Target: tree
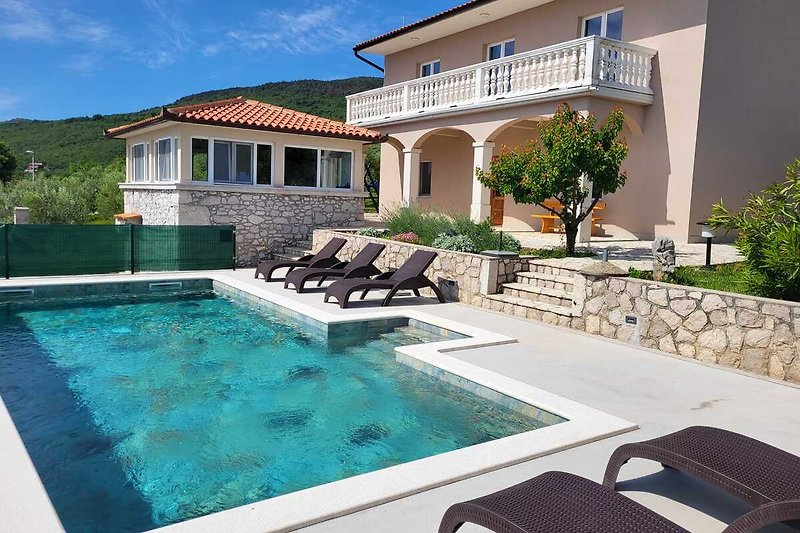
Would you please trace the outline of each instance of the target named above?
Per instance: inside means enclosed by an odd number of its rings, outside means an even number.
[[[616,191],[626,183],[626,174],[619,167],[628,154],[627,143],[619,137],[624,121],[623,111],[616,109],[612,111],[604,124],[597,128],[595,115],[584,116],[566,104],[561,104],[552,119],[538,125],[540,144],[533,140],[522,146],[506,149],[493,159],[488,172],[477,170],[477,177],[483,185],[501,194],[511,194],[517,203],[534,204],[544,208],[562,221],[566,236],[567,255],[574,255],[579,225],[591,212],[601,197]],[[562,206],[560,211],[544,205],[545,200],[556,198]],[[592,201],[586,204],[591,191],[584,186],[582,176],[591,184]]]
[[[8,145],[0,139],[0,182],[8,182],[16,169],[17,161],[15,156]]]

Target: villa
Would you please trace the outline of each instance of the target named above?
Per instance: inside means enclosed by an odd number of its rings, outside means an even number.
[[[615,107],[625,112],[628,185],[604,199],[604,231],[614,237],[645,239],[668,234],[685,249],[707,250],[694,242],[712,203],[722,197],[732,207],[782,173],[780,165],[797,158],[798,122],[791,109],[800,69],[794,68],[800,0],[474,0],[356,45],[355,56],[385,71],[385,87],[348,97],[345,123],[241,97],[162,109],[157,115],[104,132],[125,142],[124,224],[48,225],[19,222],[0,229],[0,532],[117,532],[486,533],[788,533],[800,530],[800,282],[794,261],[800,224],[800,164],[789,165],[785,184],[751,198],[766,211],[763,233],[742,231],[735,246],[709,244],[704,284],[674,269],[675,246],[573,257],[528,250],[503,231],[538,231],[537,209],[494,194],[474,178],[502,149],[530,141],[561,102],[601,119]],[[380,210],[384,214],[401,205],[447,211],[399,210],[405,227],[363,227],[365,147],[381,143]],[[694,251],[678,257],[688,273],[699,257]],[[278,252],[302,246],[309,251],[289,258]],[[383,55],[385,68],[362,54]]]
[[[363,188],[364,147],[379,140],[379,132],[240,97],[226,100],[162,109],[158,115],[130,124],[106,130],[107,137],[126,140],[126,182],[122,184],[126,212],[140,214],[145,225],[175,225],[234,224],[237,232],[237,262],[247,265],[289,244],[308,239],[314,227],[347,227],[360,224],[363,219],[365,194]]]
[[[471,214],[474,220],[490,219],[507,230],[529,231],[540,227],[530,216],[543,210],[494,195],[474,178],[476,168],[486,169],[495,153],[536,137],[536,123],[547,120],[562,101],[601,120],[616,106],[625,112],[629,155],[623,167],[630,178],[624,188],[605,199],[604,228],[613,237],[651,239],[657,234],[672,237],[678,244],[697,240],[711,204],[724,198],[727,205],[736,206],[751,192],[761,190],[783,172],[782,165],[795,158],[800,127],[785,107],[794,101],[799,70],[787,67],[786,52],[800,46],[795,28],[800,12],[800,3],[709,0],[474,0],[355,45],[355,53],[384,57],[385,87],[348,97],[348,123],[377,130],[389,140],[382,146],[380,203],[382,211],[398,205],[418,205]]]

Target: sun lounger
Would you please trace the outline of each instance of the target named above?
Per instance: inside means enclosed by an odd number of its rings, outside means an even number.
[[[548,472],[525,482],[483,497],[453,505],[445,512],[438,533],[454,533],[465,523],[473,523],[498,533],[680,533],[690,532],[634,501],[604,486],[576,475],[560,472]],[[767,504],[744,515],[728,526],[723,533],[755,533],[765,526],[800,518],[800,501],[795,500]]]
[[[296,260],[270,260],[259,263],[255,273],[255,278],[262,274],[267,282],[272,281],[272,275],[275,270],[282,268],[288,268],[290,273],[294,269],[303,267],[314,268],[325,268],[330,267],[340,262],[336,255],[346,243],[346,239],[336,238],[332,238],[318,253],[304,256]]]
[[[789,500],[800,500],[800,458],[770,445],[746,436],[719,428],[694,426],[652,440],[621,445],[611,456],[604,478],[604,486],[614,490],[620,469],[631,458],[649,459],[710,483],[756,507],[775,502]]]
[[[331,297],[335,298],[342,309],[348,307],[350,295],[355,292],[361,292],[362,301],[369,291],[384,289],[389,291],[381,305],[386,307],[399,290],[412,290],[415,295],[419,296],[419,289],[426,288],[432,289],[440,302],[445,302],[444,298],[438,287],[431,280],[424,276],[424,272],[434,260],[437,254],[431,251],[417,250],[397,271],[384,273],[372,279],[345,279],[334,282],[327,288],[324,301],[328,302]]]
[[[345,279],[368,278],[382,273],[373,263],[384,250],[386,245],[375,243],[369,243],[349,262],[343,262],[336,264],[329,268],[303,268],[292,271],[285,277],[284,288],[288,288],[292,284],[298,294],[304,292],[304,284],[314,279],[318,279],[318,288],[327,278],[341,278]]]

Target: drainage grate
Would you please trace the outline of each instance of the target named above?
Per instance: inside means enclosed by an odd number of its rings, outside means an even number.
[[[179,281],[174,282],[157,282],[149,283],[149,288],[151,292],[164,291],[174,290],[178,290],[183,288],[183,283]]]

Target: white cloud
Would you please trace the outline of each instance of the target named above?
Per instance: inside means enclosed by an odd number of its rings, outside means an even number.
[[[61,66],[65,69],[82,74],[92,74],[98,70],[102,62],[102,57],[96,53],[88,53],[84,54],[79,54],[71,56],[65,59]]]
[[[359,3],[354,0],[340,0],[320,3],[303,10],[264,10],[258,13],[254,20],[227,32],[227,36],[239,45],[251,50],[276,50],[296,54],[312,54],[328,50],[333,47],[353,44],[355,35],[364,33],[365,25]],[[265,28],[260,30],[253,30],[253,28]]]
[[[0,36],[10,39],[19,40],[50,40],[54,38],[54,31],[50,19],[42,13],[26,0],[0,0],[0,21]]]

